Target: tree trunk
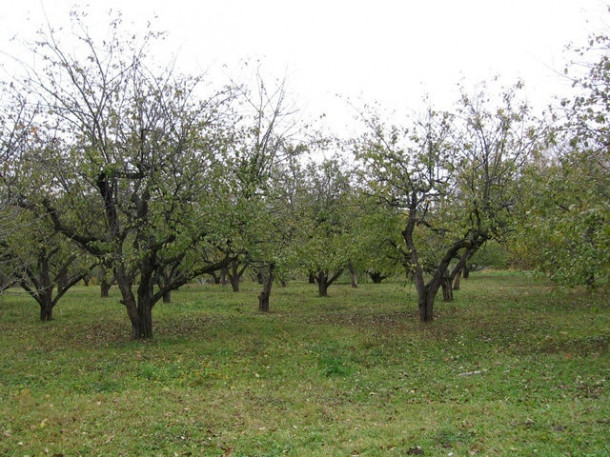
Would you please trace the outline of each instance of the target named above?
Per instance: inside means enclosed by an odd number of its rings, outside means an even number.
[[[314,277],[315,281],[318,285],[319,297],[327,297],[328,293],[327,291],[330,286],[340,277],[343,272],[343,269],[339,269],[333,276],[329,277],[329,271],[322,272],[318,272],[317,276]]]
[[[460,281],[463,273],[463,269],[464,268],[460,269],[456,275],[455,279],[453,283],[453,290],[459,290],[460,288]]]
[[[314,273],[310,272],[308,276],[308,283],[311,284],[315,284],[316,282],[316,277]]]
[[[63,290],[67,288],[68,287],[69,279],[67,268],[63,268],[58,274],[56,278],[58,291],[59,290]]]
[[[229,275],[229,279],[233,292],[239,292],[240,277],[236,275]]]
[[[100,283],[100,294],[101,298],[105,298],[109,297],[109,292],[111,288],[112,284],[103,277],[102,276]]]
[[[217,285],[221,284],[221,275],[214,273],[216,272],[211,272],[210,275],[211,275],[213,279],[213,283]]]
[[[101,298],[106,298],[109,296],[109,292],[111,288],[114,281],[114,277],[110,275],[109,270],[103,265],[101,265],[99,274],[100,286],[100,294]]]
[[[225,267],[223,267],[221,271],[220,278],[220,284],[223,286],[225,286],[227,282],[227,268]]]
[[[122,265],[115,268],[114,275],[122,298],[121,303],[124,305],[131,323],[132,328],[131,337],[135,340],[152,338],[153,334],[152,319],[152,296],[153,286],[152,279],[150,274],[142,274],[138,288],[137,300],[134,294],[133,287],[134,278],[126,272]]]
[[[153,337],[152,308],[152,306],[148,302],[140,300],[137,306],[137,320],[132,320],[132,339],[149,339]]]
[[[431,293],[429,287],[425,287],[425,292],[422,294],[418,294],[418,304],[419,316],[420,322],[425,323],[433,321],[433,311],[434,305],[435,293]]]
[[[446,303],[453,300],[453,293],[452,284],[451,280],[447,274],[443,279],[441,284],[443,293],[443,299]]]
[[[317,283],[318,287],[318,292],[320,297],[325,297],[329,296],[327,291],[329,286],[328,279],[328,274],[326,273],[321,272],[316,276],[315,277],[315,282]]]
[[[168,304],[172,302],[171,294],[171,291],[167,290],[169,291],[164,292],[163,295],[162,302]]]
[[[324,277],[323,279],[318,281],[318,295],[321,297],[328,297],[328,283]]]
[[[227,270],[227,274],[231,285],[234,292],[239,292],[240,284],[242,278],[249,265],[249,262],[245,261],[241,264],[238,260],[233,260],[230,264]],[[262,284],[262,281],[259,280],[259,283]]]
[[[269,312],[270,307],[269,303],[272,286],[274,278],[275,263],[270,263],[268,266],[266,271],[264,271],[265,267],[261,268],[260,273],[262,277],[263,281],[263,288],[261,292],[258,297],[259,299],[259,312]]]
[[[470,270],[468,266],[466,264],[463,269],[463,277],[464,279],[468,279],[469,278],[469,274]]]
[[[350,275],[351,285],[352,288],[357,288],[358,286],[356,273],[352,263],[350,261],[347,266]]]
[[[373,282],[373,283],[378,284],[388,277],[378,272],[368,272],[369,276]]]
[[[53,320],[52,312],[53,310],[53,305],[52,301],[49,301],[45,300],[45,302],[41,304],[40,305],[40,320],[44,322]]]

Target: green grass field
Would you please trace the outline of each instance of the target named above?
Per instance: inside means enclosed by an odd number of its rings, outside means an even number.
[[[417,322],[415,290],[407,284],[361,284],[357,290],[342,284],[331,286],[328,298],[317,298],[315,286],[297,282],[273,290],[270,315],[257,312],[258,284],[244,283],[242,292],[235,294],[227,287],[192,284],[173,294],[173,304],[158,304],[154,311],[156,339],[145,342],[129,341],[130,326],[115,289],[109,299],[100,299],[97,287],[75,287],[56,308],[54,322],[38,323],[38,305],[17,288],[0,297],[0,456],[230,456],[234,457],[309,456],[610,456],[610,404],[608,400],[610,311],[604,297],[554,289],[544,282],[520,274],[480,273],[463,282],[452,303],[436,302],[437,320],[425,326]]]

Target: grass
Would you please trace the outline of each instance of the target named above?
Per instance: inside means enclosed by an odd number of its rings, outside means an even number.
[[[480,273],[463,282],[452,303],[437,303],[437,320],[423,327],[417,320],[414,289],[397,283],[332,286],[328,299],[318,298],[313,286],[295,282],[273,291],[270,315],[256,312],[258,285],[246,283],[239,294],[218,286],[193,284],[173,294],[173,304],[158,304],[154,311],[156,337],[150,342],[129,341],[130,326],[115,290],[109,299],[99,299],[97,288],[77,287],[57,306],[54,322],[37,323],[38,310],[33,300],[13,289],[0,300],[0,456],[216,456],[220,457],[323,456],[610,456],[608,440],[610,405],[608,401],[610,310],[604,297],[553,289],[546,283],[519,274]]]

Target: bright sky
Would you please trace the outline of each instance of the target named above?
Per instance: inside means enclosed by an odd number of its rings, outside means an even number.
[[[160,58],[166,58],[168,51],[178,56],[178,67],[190,72],[211,69],[238,68],[240,60],[260,61],[264,72],[281,78],[286,74],[289,88],[305,112],[315,115],[325,112],[332,123],[338,124],[349,122],[345,102],[335,96],[380,102],[392,109],[408,111],[415,108],[425,93],[429,93],[433,101],[448,105],[457,98],[456,85],[462,78],[469,86],[498,74],[507,85],[522,77],[532,101],[542,107],[554,95],[567,91],[568,83],[560,75],[569,56],[562,50],[569,42],[582,43],[590,32],[607,31],[609,15],[605,1],[597,0],[280,0],[92,0],[91,17],[103,23],[109,8],[122,10],[126,21],[137,30],[156,13],[156,27],[169,32],[168,49],[158,50]],[[5,53],[12,54],[18,49],[8,41],[11,36],[30,37],[43,19],[43,6],[52,25],[65,23],[72,4],[87,4],[83,1],[47,0],[0,0],[0,44]]]

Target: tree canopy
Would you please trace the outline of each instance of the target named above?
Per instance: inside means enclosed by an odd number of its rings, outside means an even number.
[[[268,311],[273,280],[311,276],[322,297],[345,270],[370,274],[375,282],[400,270],[416,285],[420,321],[432,322],[437,292],[450,301],[454,281],[483,246],[510,246],[513,261],[537,268],[563,284],[593,288],[609,283],[610,219],[610,143],[608,125],[610,71],[607,36],[595,36],[579,54],[600,56],[583,75],[573,77],[577,95],[565,99],[546,116],[535,115],[522,94],[523,82],[507,88],[483,83],[472,90],[463,87],[451,110],[440,110],[429,104],[424,111],[400,121],[366,107],[359,113],[363,132],[344,142],[315,131],[296,116],[283,79],[271,84],[256,73],[253,84],[231,81],[217,88],[210,85],[203,75],[180,74],[172,64],[160,65],[149,54],[163,35],[149,28],[143,36],[129,34],[119,15],[109,18],[108,32],[101,40],[88,32],[86,15],[74,12],[69,30],[44,29],[32,47],[33,64],[22,62],[22,72],[3,82],[0,122],[0,290],[19,283],[40,304],[42,320],[50,319],[57,301],[92,269],[114,276],[135,338],[153,337],[152,307],[198,275],[223,271],[229,275],[235,291],[249,267],[262,283],[258,309]]]

